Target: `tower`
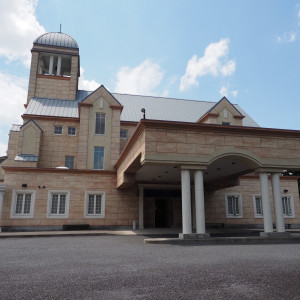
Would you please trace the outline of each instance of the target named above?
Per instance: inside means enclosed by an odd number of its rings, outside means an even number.
[[[78,86],[78,79],[80,75],[79,54],[79,50],[77,42],[70,36],[66,34],[58,32],[44,33],[33,41],[31,66],[30,73],[27,103],[34,97],[55,99],[74,100],[76,99],[76,93]]]

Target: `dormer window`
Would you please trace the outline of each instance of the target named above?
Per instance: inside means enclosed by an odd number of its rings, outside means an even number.
[[[63,76],[67,77],[71,75],[71,56],[69,55],[62,55],[46,53],[40,53],[39,57],[38,70],[38,74],[46,75],[50,75]]]

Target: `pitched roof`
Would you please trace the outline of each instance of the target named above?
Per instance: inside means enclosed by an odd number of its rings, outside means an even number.
[[[37,162],[38,160],[38,156],[31,154],[17,154],[15,158],[15,161],[20,161],[33,162]]]
[[[124,107],[121,116],[121,121],[139,122],[143,116],[141,111],[142,107],[146,110],[146,119],[171,121],[192,122],[196,122],[218,102],[210,102],[160,97],[135,95],[112,93],[113,97]],[[79,90],[75,101],[43,98],[32,98],[24,114],[25,115],[33,115],[48,116],[63,117],[78,118],[78,103],[82,101],[93,92]],[[245,116],[243,120],[243,126],[260,127],[239,105],[235,104],[233,105],[239,112]]]

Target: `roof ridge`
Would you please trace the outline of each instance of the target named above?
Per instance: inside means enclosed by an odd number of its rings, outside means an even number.
[[[156,98],[172,100],[190,101],[196,102],[213,103],[218,103],[215,101],[208,101],[202,100],[188,99],[169,97],[158,96],[144,95],[129,94],[119,93],[111,93],[114,94],[128,96],[142,97],[149,98]]]

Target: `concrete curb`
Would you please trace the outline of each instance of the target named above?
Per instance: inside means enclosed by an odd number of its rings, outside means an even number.
[[[0,239],[13,238],[28,238],[49,237],[65,237],[84,236],[105,236],[109,235],[126,236],[136,236],[137,234],[131,231],[97,231],[99,232],[93,231],[56,231],[52,232],[10,232],[0,233]]]
[[[253,244],[267,244],[300,243],[300,236],[296,237],[267,237],[269,238],[261,237],[214,237],[199,239],[190,239],[168,238],[162,238],[144,239],[144,244],[159,244],[182,245],[223,245],[230,244],[234,245]]]

